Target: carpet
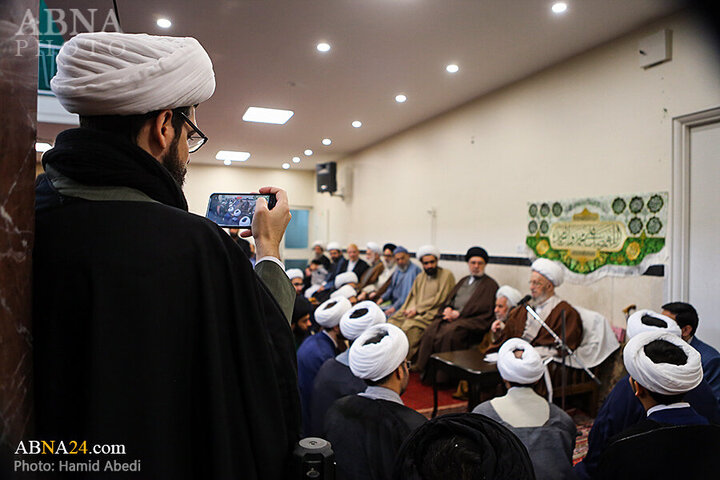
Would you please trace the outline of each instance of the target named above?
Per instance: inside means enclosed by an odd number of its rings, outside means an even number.
[[[575,448],[573,452],[573,465],[578,463],[586,456],[588,449],[588,436],[593,424],[594,420],[590,417],[580,410],[573,409],[567,412],[572,418],[577,428],[577,434]]]
[[[421,384],[419,373],[411,372],[408,387],[402,398],[405,405],[419,412],[428,418],[431,416],[433,407],[433,391],[432,386],[428,386]],[[467,401],[458,400],[452,397],[456,390],[455,386],[438,390],[438,415],[467,411]]]

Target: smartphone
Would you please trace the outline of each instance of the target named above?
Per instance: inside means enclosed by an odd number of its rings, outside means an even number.
[[[257,199],[261,197],[267,201],[268,207],[270,210],[276,205],[276,198],[275,194],[233,193],[212,193],[209,198],[208,206],[206,217],[222,227],[231,228],[240,228],[247,229],[251,228],[254,213]]]

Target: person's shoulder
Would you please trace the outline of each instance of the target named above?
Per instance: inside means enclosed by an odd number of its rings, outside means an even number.
[[[720,359],[720,353],[717,349],[710,345],[702,341],[695,335],[690,343],[690,345],[694,348],[700,353],[704,360],[708,359]]]
[[[561,299],[559,303],[554,307],[553,312],[558,312],[558,313],[564,310],[568,313],[571,313],[578,316],[579,319],[579,313],[570,303],[565,300]]]
[[[407,424],[414,427],[426,422],[427,418],[415,410],[405,405],[388,400],[380,399],[373,400],[374,401],[385,410],[389,410],[394,415],[402,419]]]
[[[448,279],[449,280],[454,281],[455,277],[451,270],[449,269],[444,268],[440,267],[439,270],[441,273],[444,279]]]
[[[549,403],[550,409],[550,417],[549,421],[553,423],[559,424],[566,429],[572,431],[576,431],[577,428],[571,416],[561,408],[556,405],[552,403]]]
[[[615,443],[641,434],[661,428],[663,424],[646,418],[632,425],[609,439],[606,445],[610,446]]]
[[[343,365],[333,357],[331,357],[324,361],[320,368],[318,372],[318,379],[321,375],[333,375],[338,368],[338,367]]]
[[[481,280],[488,285],[495,288],[496,290],[500,287],[499,286],[496,280],[487,274],[483,275],[483,276]]]
[[[298,359],[311,353],[315,351],[319,338],[322,333],[320,332],[306,338],[298,348],[297,353]]]
[[[491,400],[488,400],[481,403],[475,407],[472,411],[472,413],[488,416],[495,413],[495,410],[491,403]]]

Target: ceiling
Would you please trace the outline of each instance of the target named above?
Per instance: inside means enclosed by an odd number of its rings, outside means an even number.
[[[279,168],[286,162],[294,169],[313,169],[316,163],[342,158],[487,93],[610,40],[679,9],[682,4],[674,0],[565,0],[569,9],[559,16],[551,11],[552,0],[217,0],[201,2],[192,0],[116,0],[124,32],[196,37],[206,49],[214,64],[217,86],[214,96],[198,108],[198,126],[210,138],[208,143],[192,157],[193,163],[223,164],[214,158],[218,150],[250,151],[250,160],[226,168],[252,167]],[[294,110],[294,115],[284,126],[243,122],[242,116],[249,105]],[[109,0],[45,0],[49,8],[98,9],[95,20],[104,19],[113,2]],[[67,126],[40,124],[37,137],[49,139]],[[155,21],[163,16],[174,23],[168,30],[158,27]],[[330,43],[331,51],[322,54],[315,48],[320,41]],[[452,75],[444,68],[454,62],[460,70]],[[402,105],[394,100],[399,92],[408,96]],[[361,129],[350,126],[355,119],[362,122]],[[323,137],[333,140],[330,146],[321,145]],[[302,152],[311,148],[315,154],[307,158]],[[290,160],[295,155],[302,159],[297,165]]]

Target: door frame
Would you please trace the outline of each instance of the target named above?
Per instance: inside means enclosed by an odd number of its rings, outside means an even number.
[[[689,252],[690,230],[690,195],[691,191],[690,178],[690,141],[692,128],[708,125],[720,122],[720,106],[673,118],[672,186],[672,190],[670,198],[672,217],[671,258],[670,265],[668,297],[666,301],[688,301],[689,295]]]

